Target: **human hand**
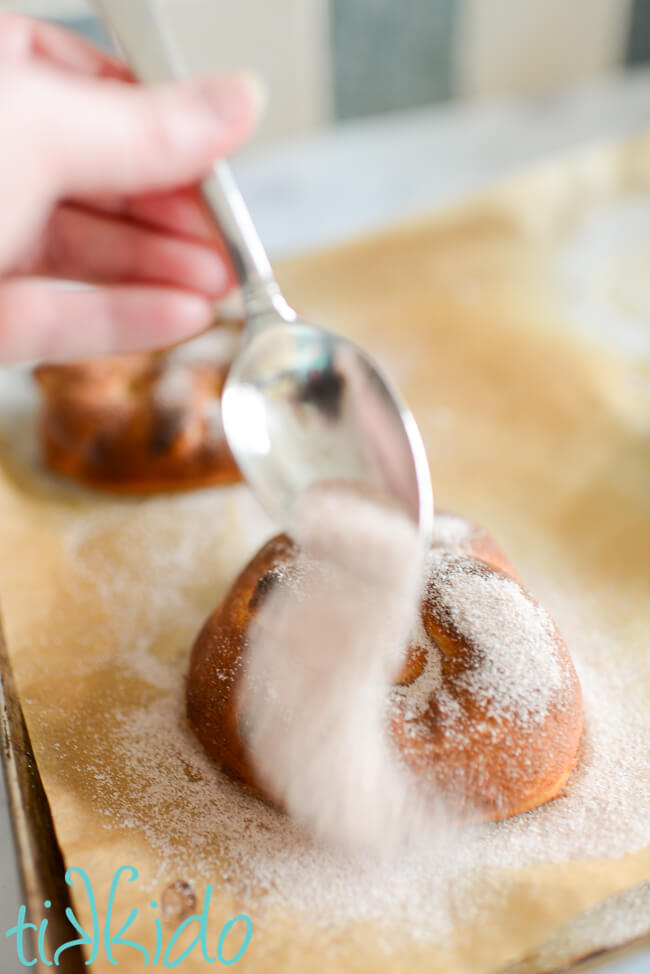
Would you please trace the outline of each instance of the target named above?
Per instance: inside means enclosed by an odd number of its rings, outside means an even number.
[[[138,86],[124,65],[64,30],[11,13],[0,15],[0,199],[0,362],[34,358],[60,359],[166,345],[186,338],[210,325],[214,299],[227,293],[234,279],[222,242],[201,200],[196,184],[216,159],[233,151],[252,131],[262,106],[258,84],[245,74],[145,88]],[[51,278],[70,279],[95,285],[91,288],[60,287]]]

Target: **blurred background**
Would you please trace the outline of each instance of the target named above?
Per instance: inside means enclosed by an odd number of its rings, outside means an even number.
[[[192,67],[199,70],[251,66],[267,79],[273,97],[257,141],[304,133],[325,123],[459,99],[480,100],[493,96],[550,95],[577,82],[633,70],[639,65],[650,65],[650,0],[391,0],[194,0],[163,0]],[[20,0],[0,6],[55,19],[101,41],[102,35],[87,3],[81,0]]]

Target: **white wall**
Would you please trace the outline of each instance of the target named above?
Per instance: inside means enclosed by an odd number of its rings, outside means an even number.
[[[459,94],[472,97],[518,92],[531,93],[562,86],[615,68],[622,59],[633,0],[460,0],[461,24],[456,62],[456,83]]]
[[[165,0],[179,45],[186,54],[192,68],[199,71],[239,69],[243,66],[254,68],[266,79],[271,95],[260,135],[281,136],[313,127],[330,117],[330,99],[328,5],[327,0],[178,0]]]
[[[271,94],[266,115],[257,138],[281,137],[320,125],[330,117],[331,101],[328,14],[328,0],[161,0],[168,10],[179,44],[193,70],[200,71],[253,68],[266,79]],[[91,12],[91,5],[80,0],[24,0],[17,2],[0,1],[0,7],[43,16],[83,16]]]
[[[89,8],[87,3],[82,0],[17,0],[13,1],[1,0],[0,8],[12,9],[37,16],[56,16],[79,15],[87,12]]]

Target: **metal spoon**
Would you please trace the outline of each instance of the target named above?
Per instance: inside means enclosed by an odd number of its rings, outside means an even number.
[[[220,228],[241,283],[247,322],[244,342],[232,366],[223,395],[223,424],[230,448],[245,477],[264,508],[281,526],[290,530],[294,503],[299,493],[308,486],[322,482],[351,483],[373,488],[395,499],[418,525],[423,544],[427,545],[432,531],[433,503],[428,461],[414,418],[396,390],[364,350],[342,336],[302,320],[283,298],[266,254],[228,165],[219,161],[202,184],[203,195]],[[169,29],[154,0],[95,0],[96,7],[140,80],[150,83],[184,75]]]

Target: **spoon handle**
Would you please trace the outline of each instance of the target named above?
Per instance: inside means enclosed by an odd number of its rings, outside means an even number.
[[[295,315],[283,299],[273,274],[269,260],[229,165],[220,160],[201,184],[202,194],[220,229],[241,284],[248,317],[253,319],[268,311],[277,311],[286,321],[295,320]],[[113,35],[135,73],[142,82],[153,83],[186,76],[187,72],[168,25],[155,0],[94,0],[94,4],[103,22]]]

